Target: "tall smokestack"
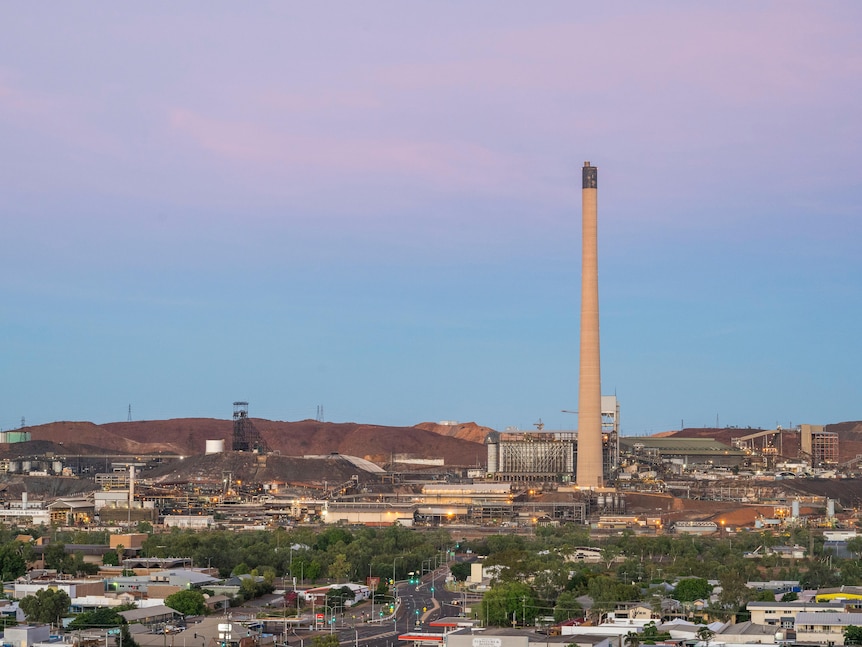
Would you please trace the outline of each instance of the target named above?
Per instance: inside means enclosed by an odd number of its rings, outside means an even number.
[[[129,500],[128,505],[130,511],[133,506],[134,500],[135,478],[135,465],[129,465]]]
[[[597,168],[586,161],[583,168],[582,209],[582,280],[578,417],[578,435],[576,483],[583,488],[601,487],[603,482],[601,411],[601,394],[598,286],[597,194]]]

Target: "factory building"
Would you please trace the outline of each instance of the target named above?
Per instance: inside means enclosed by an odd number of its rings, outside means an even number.
[[[819,467],[838,464],[839,438],[837,433],[825,431],[823,426],[819,425],[801,424],[800,429],[800,448],[802,455],[810,460],[812,466]]]
[[[488,477],[498,481],[521,482],[545,482],[568,483],[575,482],[578,451],[578,433],[574,431],[556,431],[546,430],[539,424],[539,429],[530,431],[510,430],[489,433],[486,437]],[[601,443],[603,482],[612,480],[619,463],[619,403],[616,396],[601,396],[601,416],[602,426]]]

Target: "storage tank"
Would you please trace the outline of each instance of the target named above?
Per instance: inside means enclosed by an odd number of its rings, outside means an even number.
[[[835,500],[831,499],[827,499],[827,504],[826,513],[828,518],[833,518],[835,515]]]
[[[9,464],[8,471],[11,473],[19,473],[21,470],[21,466],[19,461],[10,461]]]
[[[31,440],[31,435],[29,431],[7,431],[6,434],[6,443],[14,443],[27,442]]]
[[[800,502],[797,500],[793,500],[791,506],[791,519],[798,519],[800,516]]]
[[[225,451],[225,443],[224,439],[219,439],[209,440],[209,439],[205,441],[205,454],[209,454],[222,453]]]
[[[487,447],[487,473],[491,474],[496,473],[499,469],[499,454],[500,450],[499,439],[499,433],[493,431],[488,433],[485,439],[485,443]]]
[[[52,469],[55,474],[61,474],[63,470],[63,465],[62,461],[53,461],[52,465]]]
[[[32,462],[28,460],[26,460],[21,462],[21,469],[23,473],[28,473],[31,471],[32,467]]]

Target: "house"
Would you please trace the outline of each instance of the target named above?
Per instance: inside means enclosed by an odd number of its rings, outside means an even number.
[[[823,645],[840,645],[844,643],[844,631],[849,625],[862,626],[862,613],[836,612],[800,612],[796,617],[795,627],[797,643],[817,643]]]
[[[167,624],[172,622],[176,619],[181,618],[182,614],[165,605],[156,605],[154,606],[123,611],[119,613],[129,624],[138,623],[150,627],[154,627]]]
[[[103,580],[52,580],[30,581],[23,580],[14,582],[13,598],[20,600],[28,595],[34,595],[37,591],[48,589],[63,591],[72,599],[89,595],[103,595],[105,590]]]
[[[741,623],[729,624],[717,631],[712,639],[713,643],[737,644],[741,645],[760,644],[777,644],[776,632],[773,628],[756,624],[750,621],[746,621]]]
[[[651,608],[640,604],[633,604],[629,605],[618,605],[616,609],[608,614],[607,623],[643,626],[651,622],[659,622],[660,618],[658,614],[654,613]]]
[[[347,586],[354,594],[354,599],[345,602],[345,606],[349,607],[358,602],[370,598],[370,590],[368,586],[350,583],[344,584],[334,584],[305,590],[301,594],[306,600],[311,601],[316,605],[323,606],[326,602],[326,596],[333,589],[337,590]]]
[[[847,610],[844,604],[839,602],[808,603],[796,601],[792,602],[773,602],[753,601],[748,603],[746,609],[751,615],[751,622],[760,625],[775,628],[794,629],[796,618],[799,613],[806,612],[814,613],[819,612],[843,612]]]

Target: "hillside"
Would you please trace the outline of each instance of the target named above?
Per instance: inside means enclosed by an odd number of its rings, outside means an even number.
[[[353,423],[332,423],[307,420],[293,422],[252,419],[254,426],[272,450],[286,456],[323,455],[334,453],[353,455],[379,463],[389,462],[397,453],[430,458],[443,458],[447,465],[472,465],[485,462],[485,449],[481,442],[437,433],[422,427],[391,427]],[[158,421],[117,422],[100,425],[88,422],[58,422],[25,428],[31,435],[31,442],[3,446],[4,455],[59,454],[92,454],[96,453],[129,454],[151,454],[162,453],[188,455],[203,454],[207,440],[225,440],[225,448],[231,448],[233,420],[189,418]]]

